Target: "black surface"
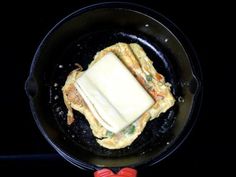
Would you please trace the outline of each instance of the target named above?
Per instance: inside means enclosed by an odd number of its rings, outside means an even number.
[[[233,59],[229,54],[230,43],[223,39],[231,39],[228,22],[232,16],[231,11],[226,8],[224,3],[217,4],[216,2],[209,4],[199,1],[185,3],[179,2],[175,4],[170,0],[157,2],[145,1],[140,3],[156,10],[163,14],[176,23],[189,38],[196,50],[202,65],[204,77],[204,98],[203,107],[198,122],[187,140],[175,154],[159,164],[148,169],[139,171],[140,176],[146,176],[147,173],[153,174],[166,175],[171,173],[180,174],[188,174],[189,171],[201,174],[206,171],[211,172],[221,171],[227,173],[233,170],[231,160],[235,159],[235,144],[234,140],[231,136],[235,134],[233,130],[233,125],[231,122],[234,118],[234,105],[231,101],[236,99],[236,95],[234,90],[235,86],[231,84],[229,89],[223,86],[223,83],[229,83],[235,80],[233,66]],[[50,5],[37,2],[27,3],[27,6],[23,4],[6,4],[1,7],[9,10],[1,11],[1,41],[0,45],[1,67],[1,96],[0,151],[0,167],[1,171],[7,171],[9,175],[0,175],[7,176],[16,172],[24,174],[32,174],[29,169],[37,170],[39,174],[43,175],[48,174],[47,170],[52,173],[58,172],[62,175],[67,176],[77,175],[78,176],[91,176],[91,172],[88,173],[74,167],[60,158],[44,139],[37,128],[32,117],[24,90],[24,84],[33,55],[40,41],[47,32],[54,24],[73,11],[85,5],[90,4],[95,1],[78,1],[74,3],[59,3]],[[40,158],[31,154],[48,154]],[[225,46],[229,50],[224,50]]]

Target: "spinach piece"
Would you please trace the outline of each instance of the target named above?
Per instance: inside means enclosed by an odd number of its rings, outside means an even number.
[[[133,134],[135,131],[135,125],[131,125],[127,128],[126,128],[124,132],[126,133],[124,134]]]
[[[149,75],[146,75],[146,80],[148,81],[152,81],[153,76],[151,74],[147,74]]]
[[[111,137],[115,134],[114,133],[108,130],[106,132],[106,136]]]

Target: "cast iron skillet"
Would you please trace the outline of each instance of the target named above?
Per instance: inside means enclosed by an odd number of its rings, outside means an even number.
[[[183,34],[176,26],[163,16],[152,10],[139,5],[127,3],[100,3],[80,9],[64,18],[51,29],[40,44],[36,52],[31,66],[30,73],[25,85],[25,89],[28,96],[33,116],[39,129],[49,143],[67,160],[80,168],[93,170],[105,167],[111,168],[132,167],[137,167],[151,165],[159,162],[176,150],[189,133],[197,117],[201,102],[201,88],[200,83],[202,79],[199,65],[194,51],[189,42]],[[87,122],[81,114],[75,111],[76,121],[72,126],[66,126],[66,108],[64,104],[61,89],[69,72],[76,68],[75,63],[81,64],[85,70],[96,52],[106,47],[116,43],[116,42],[139,43],[144,49],[149,57],[152,59],[157,70],[165,76],[166,80],[172,84],[172,91],[177,101],[175,106],[155,120],[149,122],[143,132],[130,147],[118,150],[109,150],[99,146],[92,135],[91,131]]]

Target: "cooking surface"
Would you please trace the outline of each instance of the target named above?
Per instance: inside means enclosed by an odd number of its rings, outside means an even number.
[[[43,4],[34,3],[25,5],[21,4],[21,8],[16,5],[8,4],[3,8],[10,9],[10,13],[4,13],[0,15],[3,23],[1,29],[1,79],[1,103],[0,144],[0,170],[6,169],[10,174],[13,171],[18,171],[23,174],[28,173],[30,174],[29,169],[34,169],[39,170],[39,174],[47,174],[47,170],[60,172],[66,176],[72,176],[73,173],[79,176],[91,176],[93,173],[83,171],[71,165],[60,157],[46,141],[42,136],[36,126],[29,108],[28,100],[24,91],[24,83],[28,75],[31,62],[35,51],[40,41],[51,27],[65,16],[83,6],[93,2],[78,1],[73,4],[60,4],[56,7]],[[225,57],[224,62],[220,62],[221,53],[214,57],[210,54],[215,52],[217,48],[213,47],[215,36],[212,31],[215,31],[216,17],[216,9],[213,8],[211,13],[206,5],[198,1],[196,3],[190,2],[185,7],[181,4],[177,4],[175,9],[168,9],[169,4],[173,1],[166,1],[156,5],[150,1],[146,1],[141,3],[154,9],[160,12],[176,23],[189,38],[196,50],[203,67],[204,79],[204,97],[203,108],[200,114],[200,118],[188,139],[174,155],[168,158],[158,165],[152,167],[145,171],[144,169],[139,170],[139,177],[145,176],[147,173],[163,175],[173,172],[184,174],[186,169],[197,172],[203,172],[203,170],[212,170],[221,167],[222,162],[226,163],[231,160],[229,156],[230,150],[235,149],[235,144],[228,135],[233,134],[227,123],[227,131],[224,131],[224,124],[232,114],[224,110],[229,110],[232,106],[225,104],[219,103],[218,99],[223,100],[227,99],[221,93],[229,93],[229,91],[224,91],[225,87],[216,87],[220,81],[229,82],[230,80],[226,73],[229,68],[230,57]],[[231,100],[235,99],[235,90],[230,97]],[[221,73],[216,76],[219,71],[220,66]],[[231,158],[236,157],[231,153]],[[15,169],[10,171],[7,169]]]

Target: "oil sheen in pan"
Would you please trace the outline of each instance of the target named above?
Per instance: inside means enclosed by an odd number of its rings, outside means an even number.
[[[82,114],[74,110],[75,117],[75,121],[71,126],[67,126],[66,119],[67,110],[64,104],[61,88],[62,88],[69,73],[76,68],[75,63],[79,63],[86,70],[88,65],[92,60],[94,55],[99,51],[110,45],[120,42],[132,43],[133,42],[140,44],[143,48],[149,57],[154,63],[154,67],[165,76],[167,82],[172,83],[172,92],[176,98],[178,94],[178,84],[176,81],[176,76],[170,61],[163,53],[158,44],[154,44],[147,40],[143,35],[120,31],[107,31],[96,31],[83,36],[72,42],[65,47],[57,61],[59,62],[54,69],[54,73],[49,92],[50,96],[49,102],[52,109],[53,115],[61,130],[64,134],[64,139],[68,139],[77,145],[95,154],[103,156],[116,157],[137,153],[142,154],[154,148],[161,148],[171,143],[173,135],[172,134],[171,129],[175,121],[175,117],[177,110],[177,106],[174,106],[165,113],[160,115],[160,117],[149,122],[140,136],[133,142],[131,146],[117,150],[111,150],[101,147],[96,141],[94,137],[87,121]]]

